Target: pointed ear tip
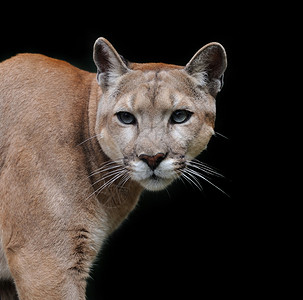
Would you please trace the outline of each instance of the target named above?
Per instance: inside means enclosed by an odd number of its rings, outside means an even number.
[[[212,42],[207,44],[201,49],[205,49],[211,47],[213,49],[219,50],[219,51],[221,54],[225,64],[225,69],[227,65],[227,56],[226,51],[222,44],[221,44],[217,42]]]
[[[100,44],[104,42],[105,38],[101,37],[97,38],[94,44],[96,45]]]
[[[101,46],[105,44],[108,45],[110,45],[110,43],[107,39],[103,37],[99,37],[95,42],[94,45],[94,47],[99,46]]]
[[[203,47],[204,49],[210,47],[214,47],[222,50],[226,56],[226,52],[224,46],[220,43],[216,42],[212,42],[207,44]]]

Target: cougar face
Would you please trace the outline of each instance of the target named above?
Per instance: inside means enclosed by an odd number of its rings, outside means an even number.
[[[102,60],[98,75],[98,80],[104,91],[99,104],[96,132],[102,149],[111,159],[124,167],[123,171],[133,180],[138,182],[146,189],[155,191],[163,189],[179,176],[186,169],[188,162],[205,149],[214,132],[215,114],[215,95],[221,87],[221,75],[211,81],[204,68],[196,70],[201,62],[204,50],[185,67],[157,63],[145,64],[126,64],[110,45],[97,41],[95,48],[95,59],[97,66],[100,55],[108,57]],[[215,56],[220,56],[217,51],[223,55],[221,46],[210,44],[210,48],[214,47]],[[111,61],[107,70],[102,70],[105,61]],[[209,59],[209,54],[205,56]]]

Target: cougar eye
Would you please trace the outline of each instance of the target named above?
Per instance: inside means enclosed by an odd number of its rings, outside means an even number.
[[[179,124],[184,123],[189,120],[191,116],[193,113],[186,110],[177,110],[172,114],[170,119],[171,123],[175,124]]]
[[[126,112],[119,112],[118,111],[117,116],[120,122],[124,124],[131,125],[136,124],[137,121],[136,120],[135,116],[130,113]]]

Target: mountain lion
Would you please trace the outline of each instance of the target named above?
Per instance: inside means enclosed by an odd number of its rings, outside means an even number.
[[[218,43],[207,44],[198,51],[185,67],[161,63],[132,63],[125,60],[105,38],[99,38],[94,45],[93,58],[97,68],[97,75],[76,68],[65,62],[37,54],[20,54],[0,63],[0,300],[11,299],[33,300],[38,299],[85,299],[86,281],[95,258],[107,236],[117,228],[135,206],[143,189],[157,191],[165,188],[179,176],[195,184],[202,168],[211,175],[213,171],[194,159],[207,145],[214,132],[215,114],[215,98],[223,84],[223,74],[227,65],[225,49]]]

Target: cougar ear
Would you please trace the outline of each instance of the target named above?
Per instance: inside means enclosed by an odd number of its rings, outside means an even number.
[[[185,67],[185,71],[189,74],[197,79],[202,85],[206,85],[208,88],[210,93],[215,97],[218,92],[222,89],[223,85],[223,76],[227,66],[227,60],[226,53],[224,48],[221,44],[213,42],[206,45],[199,50],[193,57]]]
[[[100,36],[96,41],[94,45],[93,58],[97,68],[97,80],[99,85],[103,88],[107,87],[115,82],[117,78],[129,71],[129,70],[122,58],[111,44],[111,43],[104,38]]]

